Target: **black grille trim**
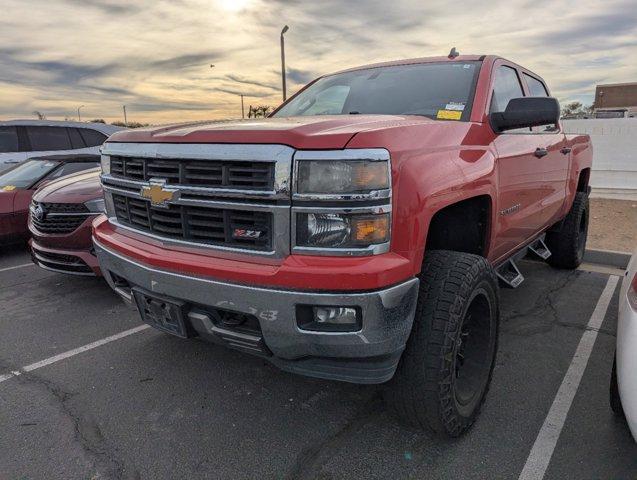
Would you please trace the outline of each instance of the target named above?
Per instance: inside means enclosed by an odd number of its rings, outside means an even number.
[[[259,211],[170,204],[168,208],[154,207],[146,200],[113,193],[113,203],[117,220],[121,224],[142,232],[148,232],[163,238],[185,241],[193,243],[260,251],[270,251],[272,244],[272,213]],[[233,233],[236,228],[262,232],[258,238],[233,238]]]
[[[110,156],[110,176],[139,181],[147,181],[153,178],[165,179],[168,184],[176,184],[187,186],[263,191],[271,191],[274,187],[274,180],[275,162],[208,160],[182,159],[163,159]]]
[[[31,215],[31,221],[35,229],[40,232],[46,234],[67,234],[76,230],[91,214],[86,206],[80,203],[40,203],[32,202],[34,207],[40,206],[46,214],[40,221],[33,215]]]
[[[85,274],[94,275],[93,270],[80,258],[72,255],[60,254],[47,252],[33,248],[32,251],[32,256],[34,263],[44,268],[67,273],[78,274]]]

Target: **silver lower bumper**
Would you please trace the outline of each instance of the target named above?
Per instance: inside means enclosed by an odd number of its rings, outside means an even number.
[[[152,268],[122,255],[95,242],[95,248],[104,276],[114,290],[126,300],[132,302],[130,287],[139,287],[148,291],[194,304],[248,314],[258,318],[263,340],[270,354],[268,359],[282,369],[311,376],[362,383],[382,383],[392,377],[412,327],[418,292],[418,279],[414,278],[401,284],[382,290],[358,293],[341,292],[335,293],[317,293],[263,288],[225,282]],[[362,329],[356,332],[321,332],[302,330],[296,324],[296,305],[357,306],[362,311]],[[194,329],[202,337],[213,341],[219,338],[219,329],[210,323],[191,316],[190,320]],[[116,276],[126,280],[127,285],[123,286],[116,283]],[[237,346],[225,340],[226,345]]]

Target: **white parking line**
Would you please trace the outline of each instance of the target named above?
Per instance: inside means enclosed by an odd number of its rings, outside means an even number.
[[[11,372],[6,374],[0,375],[0,383],[10,379],[23,373],[29,372],[52,364],[62,360],[79,354],[93,349],[150,328],[151,327],[145,324],[102,339],[74,349],[59,354],[29,365],[22,367],[20,370]]]
[[[34,266],[36,265],[32,262],[24,264],[9,267],[1,268],[0,267],[0,272],[8,271],[12,270],[26,267],[30,266]]]
[[[570,408],[585,370],[597,337],[598,331],[602,324],[612,297],[619,279],[619,276],[610,276],[587,325],[588,329],[583,334],[570,365],[557,392],[556,396],[519,477],[519,480],[541,480],[544,476],[549,464]]]

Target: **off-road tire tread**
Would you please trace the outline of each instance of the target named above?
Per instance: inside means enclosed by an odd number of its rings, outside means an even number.
[[[546,244],[552,254],[547,260],[550,265],[557,268],[568,269],[575,269],[581,264],[582,259],[578,254],[578,246],[579,226],[582,215],[588,215],[589,201],[587,193],[583,192],[577,192],[570,210],[566,217],[565,217],[559,230],[549,231],[546,236]]]
[[[456,335],[461,323],[461,315],[475,285],[485,279],[491,284],[495,298],[494,312],[496,316],[495,349],[497,353],[499,313],[498,285],[495,271],[486,259],[481,256],[453,251],[438,250],[427,252],[423,270],[420,276],[419,297],[412,331],[394,378],[387,384],[383,392],[388,409],[399,419],[420,428],[428,428],[438,435],[456,437],[466,431],[475,421],[489,388],[495,357],[490,370],[487,386],[477,407],[470,418],[461,417],[455,409],[451,379],[454,374],[454,348]]]

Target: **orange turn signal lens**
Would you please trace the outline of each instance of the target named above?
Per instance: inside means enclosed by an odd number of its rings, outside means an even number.
[[[353,168],[354,177],[353,182],[356,187],[361,190],[371,190],[389,188],[388,175],[388,166],[387,162],[361,162],[356,164]]]
[[[388,214],[382,214],[380,215],[362,217],[352,217],[352,228],[351,228],[353,240],[357,243],[372,244],[383,243],[389,240],[389,229],[390,227]]]

